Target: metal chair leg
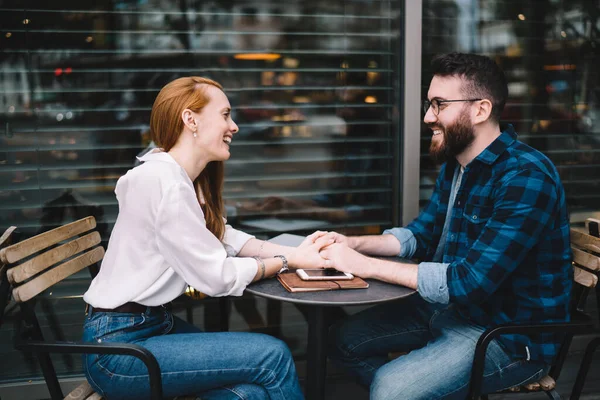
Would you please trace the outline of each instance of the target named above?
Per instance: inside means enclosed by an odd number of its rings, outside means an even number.
[[[574,384],[573,389],[571,396],[571,400],[577,400],[579,399],[584,386],[586,377],[591,365],[593,358],[594,353],[597,347],[600,346],[600,337],[596,337],[587,345],[584,356],[579,369],[576,380]]]
[[[558,392],[554,389],[545,392],[548,397],[553,400],[561,400],[561,398]]]

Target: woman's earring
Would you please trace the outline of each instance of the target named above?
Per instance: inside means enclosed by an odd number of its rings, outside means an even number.
[[[197,136],[196,130],[194,130],[193,133],[193,137],[196,138]]]

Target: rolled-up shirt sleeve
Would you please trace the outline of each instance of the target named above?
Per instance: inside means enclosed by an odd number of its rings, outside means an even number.
[[[408,229],[404,228],[392,228],[384,231],[383,234],[390,234],[397,238],[400,243],[400,252],[397,257],[407,258],[411,258],[414,254],[416,250],[417,246],[417,242],[415,237],[412,231]]]
[[[449,304],[449,294],[447,282],[447,269],[449,264],[445,263],[427,262],[423,262],[418,265],[417,288],[418,293],[427,301],[431,303]]]
[[[210,296],[240,296],[246,287],[253,279],[257,271],[257,265],[255,260],[251,258],[239,258],[229,257],[222,243],[207,229],[205,219],[192,187],[185,183],[177,183],[166,190],[160,205],[156,225],[157,245],[169,266],[189,284],[196,289]],[[244,237],[238,233],[233,240],[233,249],[240,244]]]
[[[255,236],[246,233],[235,229],[227,224],[222,242],[226,247],[228,255],[233,256],[237,255],[248,241],[249,240],[255,238]]]

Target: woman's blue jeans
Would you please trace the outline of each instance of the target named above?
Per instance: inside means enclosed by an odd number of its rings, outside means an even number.
[[[134,343],[149,349],[156,358],[161,368],[163,395],[168,398],[185,395],[198,395],[204,400],[269,399],[273,400],[294,399],[303,399],[291,353],[285,344],[279,340],[264,334],[226,332],[218,333],[206,333],[174,316],[163,307],[150,307],[143,313],[94,313],[91,306],[84,325],[83,340],[87,342],[109,342]],[[140,360],[131,356],[111,355],[85,355],[83,361],[85,375],[94,389],[110,400],[123,399],[149,399],[150,393],[147,367]]]
[[[416,294],[407,299],[370,308],[352,316],[333,327],[330,337],[331,357],[359,378],[360,382],[370,388],[371,400],[465,399],[467,395],[475,346],[484,329],[460,316],[453,306],[429,304]],[[547,373],[549,367],[544,363],[511,358],[495,339],[488,347],[484,372],[483,391],[489,393],[539,379]],[[389,362],[388,352],[408,352]]]

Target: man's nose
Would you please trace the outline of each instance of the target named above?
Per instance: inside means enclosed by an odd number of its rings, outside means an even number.
[[[434,113],[432,107],[430,106],[427,110],[424,117],[423,121],[427,124],[431,124],[437,121],[437,117]]]

